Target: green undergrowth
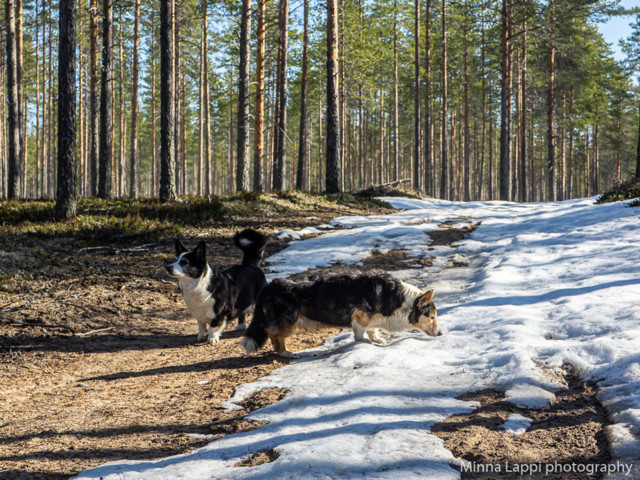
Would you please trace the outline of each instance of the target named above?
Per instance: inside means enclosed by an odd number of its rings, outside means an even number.
[[[216,197],[182,197],[178,201],[162,204],[157,199],[78,199],[78,215],[73,220],[54,222],[54,201],[10,201],[0,202],[0,236],[7,240],[18,235],[44,238],[59,237],[69,237],[91,243],[109,241],[124,241],[136,236],[155,237],[177,234],[186,228],[210,228],[220,224],[231,224],[236,220],[274,216],[286,217],[287,213],[314,212],[339,209],[345,207],[369,210],[378,210],[390,208],[386,203],[345,193],[328,195],[310,194],[293,191],[265,193],[248,192]]]
[[[631,180],[613,188],[613,189],[601,195],[595,203],[600,204],[635,199],[640,199],[640,179],[636,178]],[[640,200],[633,201],[628,205],[635,207],[640,206]]]

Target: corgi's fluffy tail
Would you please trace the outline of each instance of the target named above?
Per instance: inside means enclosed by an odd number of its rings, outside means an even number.
[[[235,234],[234,239],[234,243],[239,249],[243,251],[243,264],[250,264],[259,265],[263,256],[265,246],[269,238],[253,229],[249,228]]]
[[[266,328],[266,316],[262,308],[257,307],[256,307],[253,318],[247,329],[241,342],[242,347],[244,348],[247,355],[250,355],[262,347],[266,342],[268,338],[268,334]]]

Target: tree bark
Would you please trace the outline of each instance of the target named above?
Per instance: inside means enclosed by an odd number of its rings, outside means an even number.
[[[308,23],[309,18],[308,11],[308,0],[304,0],[304,20],[303,43],[301,99],[300,127],[299,140],[298,162],[296,176],[296,190],[303,190],[304,186],[305,170],[305,157],[307,142],[307,86],[308,64]]]
[[[465,201],[470,201],[470,193],[471,189],[470,180],[470,129],[469,106],[469,63],[468,59],[469,55],[468,48],[468,41],[465,41],[465,49],[463,57],[464,71],[464,86],[463,90],[464,102],[464,129],[463,152],[463,197]]]
[[[502,0],[501,25],[501,116],[499,172],[500,170],[500,200],[506,201],[510,200],[511,188],[511,164],[512,160],[511,151],[511,97],[512,59],[511,35],[512,31],[512,0]]]
[[[71,218],[75,216],[77,211],[77,179],[78,181],[76,150],[76,87],[75,83],[76,13],[75,0],[59,0],[59,48],[58,71],[58,179],[55,212],[55,216],[58,220]]]
[[[20,159],[21,185],[20,190],[26,199],[27,194],[27,186],[26,182],[27,178],[27,136],[26,121],[27,111],[24,93],[24,83],[23,79],[24,73],[23,32],[23,0],[16,0],[16,49],[17,63],[16,67],[17,77],[17,91],[18,101],[20,140]]]
[[[338,35],[337,0],[327,0],[327,7],[327,129],[326,170],[326,183],[325,188],[328,193],[340,192],[341,181],[340,146],[339,104],[338,91]]]
[[[527,202],[529,198],[526,184],[527,174],[527,144],[526,139],[527,117],[527,31],[526,18],[522,25],[522,44],[521,73],[522,84],[520,89],[521,99],[520,104],[521,108],[520,139],[519,143],[520,149],[519,162],[520,160],[519,173],[519,193],[521,202]]]
[[[414,141],[413,176],[413,187],[418,191],[422,191],[422,177],[421,173],[422,153],[422,142],[421,129],[422,125],[421,112],[421,86],[420,63],[420,0],[415,0],[414,7],[414,102]]]
[[[130,180],[129,197],[134,198],[138,196],[137,167],[138,160],[137,157],[137,145],[138,141],[137,137],[138,93],[139,57],[140,14],[140,0],[135,0],[134,14],[135,18],[134,23],[134,44],[133,59],[132,82],[131,111],[131,128],[130,161]]]
[[[446,0],[442,0],[442,119],[441,148],[441,166],[440,189],[440,199],[447,199],[448,174],[447,143],[447,118],[448,114],[447,95],[447,36],[446,31],[447,27],[446,22]]]
[[[255,191],[260,192],[263,190],[263,183],[262,179],[264,159],[264,115],[265,63],[265,49],[266,29],[265,25],[266,5],[266,0],[258,0],[257,22],[256,71],[256,92],[255,115],[254,138],[254,170],[253,187]]]
[[[432,124],[431,119],[432,115],[431,92],[431,0],[426,0],[425,33],[425,48],[426,52],[425,61],[425,81],[426,85],[425,106],[425,150],[424,154],[425,160],[425,173],[424,180],[425,182],[424,189],[427,195],[433,196],[434,192],[433,147],[433,143]]]
[[[394,62],[393,66],[394,88],[394,108],[393,113],[394,117],[393,128],[393,180],[396,181],[399,179],[399,109],[398,86],[398,17],[398,9],[397,0],[394,0]]]
[[[249,124],[250,120],[249,113],[249,73],[250,51],[251,11],[251,0],[242,0],[240,42],[239,76],[238,89],[238,112],[237,119],[238,123],[237,150],[236,190],[241,192],[250,190],[249,167]]]
[[[7,199],[18,199],[21,195],[20,129],[20,123],[17,81],[16,25],[15,12],[15,4],[13,0],[5,0],[6,26],[6,48],[7,60],[6,64],[7,74],[8,127],[8,156],[7,160],[8,166],[8,180]]]
[[[549,22],[550,34],[548,58],[549,75],[547,87],[547,201],[555,201],[557,198],[557,174],[555,154],[556,128],[555,82],[555,78],[556,62],[555,57],[556,53],[555,40],[555,23],[554,0],[550,0],[549,5]]]
[[[287,75],[288,53],[289,0],[280,0],[279,7],[279,27],[278,48],[277,97],[275,125],[275,146],[273,166],[273,190],[282,190],[284,187],[284,174],[286,154],[286,137],[287,101]]]
[[[113,81],[113,0],[103,0],[103,38],[100,107],[100,132],[98,194],[99,198],[109,198],[113,195],[112,188],[113,134],[112,103]]]
[[[175,114],[174,85],[173,32],[173,25],[172,0],[161,0],[160,7],[161,24],[160,29],[161,59],[161,131],[160,158],[161,162],[160,185],[160,192],[159,196],[162,203],[174,201],[176,197],[174,174],[175,166],[175,144],[174,140],[175,128],[174,120]]]
[[[90,0],[89,11],[90,24],[89,28],[90,40],[90,100],[89,129],[89,149],[90,175],[90,195],[94,197],[97,193],[98,175],[99,116],[98,81],[98,0]]]

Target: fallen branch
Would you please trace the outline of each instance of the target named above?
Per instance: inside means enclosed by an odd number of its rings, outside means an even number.
[[[114,329],[114,327],[107,327],[105,328],[93,330],[87,332],[77,333],[76,336],[86,336]]]
[[[375,188],[388,187],[402,184],[403,183],[410,182],[411,178],[405,178],[407,179],[403,179],[390,182],[384,183],[378,185],[374,185],[369,188]]]
[[[140,232],[126,234],[122,234],[114,236],[111,238],[117,239],[121,239],[132,238],[157,233],[168,230],[172,229],[174,227],[161,227],[163,228],[159,228]]]
[[[75,336],[75,331],[73,328],[66,325],[57,323],[57,324],[35,323],[31,323],[13,322],[8,324],[9,326],[22,327],[31,327],[54,328],[61,328],[70,331]]]
[[[86,252],[95,252],[104,251],[108,252],[112,254],[133,253],[138,253],[145,252],[149,251],[150,247],[154,247],[154,244],[146,244],[131,248],[117,248],[109,246],[89,247],[85,247],[77,251],[76,255]]]

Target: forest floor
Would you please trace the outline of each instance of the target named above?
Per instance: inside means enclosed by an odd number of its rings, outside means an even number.
[[[206,220],[206,210],[203,206],[196,226],[183,223],[140,223],[148,232],[136,230],[130,214],[123,220],[127,230],[86,227],[85,234],[62,234],[42,220],[28,223],[6,213],[0,240],[0,426],[0,479],[60,479],[109,461],[121,459],[155,459],[189,451],[222,436],[260,427],[258,423],[245,420],[245,415],[281,399],[286,391],[264,390],[243,401],[241,410],[226,412],[220,404],[232,396],[237,385],[252,382],[288,362],[266,349],[253,357],[245,357],[238,341],[241,334],[230,326],[216,345],[194,345],[197,326],[187,311],[176,283],[167,276],[163,266],[174,258],[173,241],[177,233],[190,246],[199,238],[207,239],[210,264],[223,269],[240,261],[240,253],[232,244],[233,232],[248,225],[270,234],[286,228],[296,229],[322,224],[337,216],[383,214],[394,212],[382,204],[369,201],[293,195],[288,197],[233,198],[213,220]],[[473,419],[452,419],[437,432],[458,446],[455,455],[467,455],[462,440],[471,424],[482,427],[495,422],[495,409],[485,416],[478,411]],[[602,419],[575,433],[576,443],[595,449],[571,454],[588,458],[603,454]],[[568,426],[548,420],[535,447],[545,446],[553,462],[555,447],[561,457],[563,446],[556,444]],[[402,250],[367,258],[362,268],[402,269],[410,262]],[[295,334],[288,343],[293,351],[317,346],[338,330]],[[496,442],[473,442],[473,460],[488,463],[495,461]],[[571,394],[583,408],[601,411],[590,389],[572,389]],[[440,244],[455,243],[469,232],[452,228],[432,236],[431,241]],[[267,247],[266,257],[286,247],[288,243],[273,239]],[[508,457],[517,463],[519,446]]]

